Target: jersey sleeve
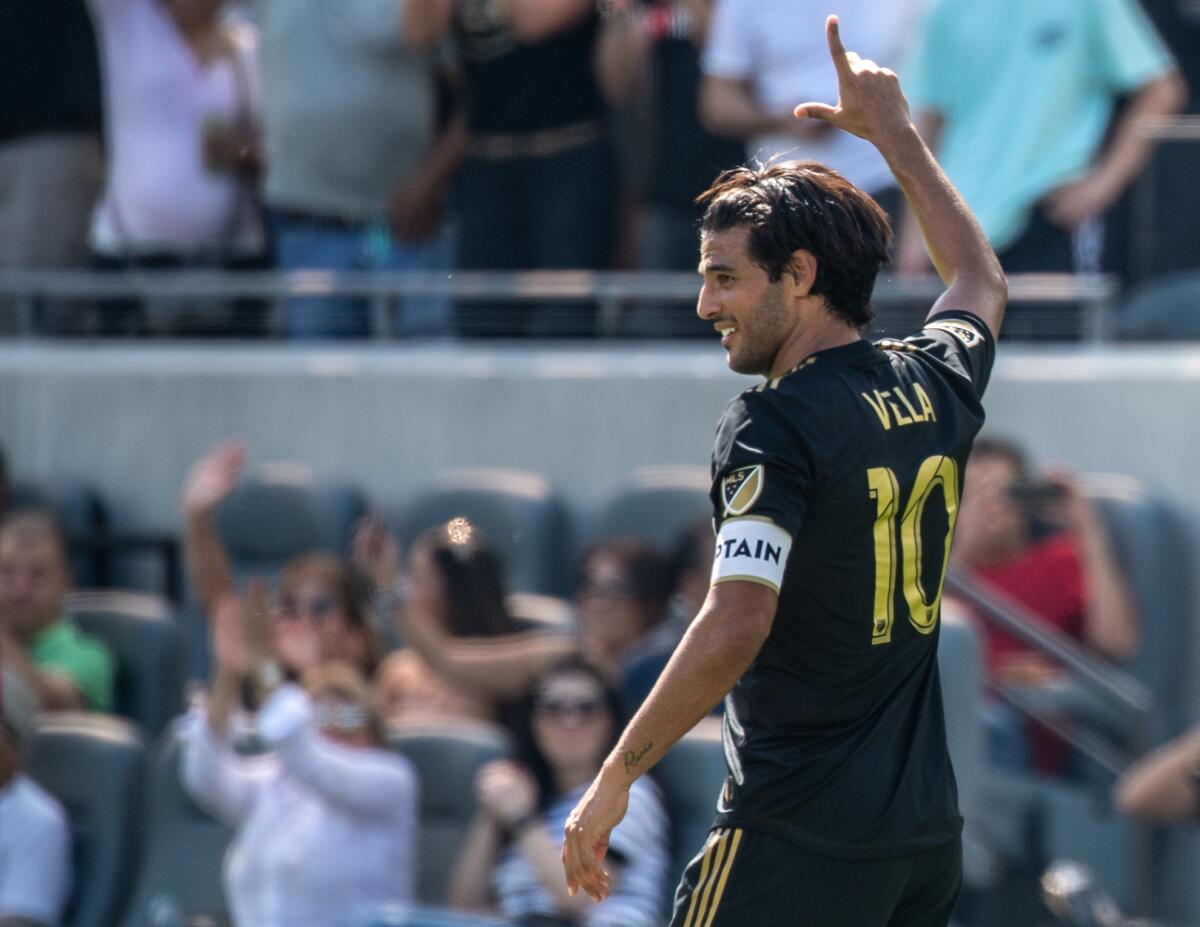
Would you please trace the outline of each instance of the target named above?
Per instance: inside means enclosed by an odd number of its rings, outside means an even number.
[[[780,592],[792,541],[803,523],[811,485],[812,463],[805,447],[772,404],[772,393],[748,392],[729,404],[718,429],[713,458],[711,498],[717,535],[712,583],[740,580],[756,581]]]
[[[955,372],[969,381],[976,396],[981,399],[989,381],[995,355],[995,341],[988,326],[975,315],[964,311],[950,311],[938,315],[927,322],[920,332],[905,339],[906,343],[934,357],[951,368]]]

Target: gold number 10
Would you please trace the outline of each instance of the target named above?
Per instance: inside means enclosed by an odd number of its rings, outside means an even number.
[[[958,468],[955,459],[939,455],[929,457],[922,462],[900,521],[899,544],[903,556],[902,590],[909,609],[909,619],[919,633],[930,634],[936,625],[952,537],[958,512],[959,494]],[[895,472],[887,468],[870,468],[867,472],[870,497],[876,501],[876,517],[873,529],[875,557],[875,586],[873,616],[872,644],[890,643],[894,616],[896,573],[896,527],[900,490]],[[932,597],[928,594],[921,577],[922,551],[921,523],[926,503],[934,488],[942,488],[948,521],[941,568]]]

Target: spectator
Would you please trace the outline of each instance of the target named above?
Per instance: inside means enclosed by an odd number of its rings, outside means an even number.
[[[678,639],[678,629],[666,624],[672,591],[669,564],[654,548],[640,540],[619,538],[599,542],[584,555],[576,600],[581,649],[588,659],[616,679],[620,678],[630,661],[642,653],[673,645]]]
[[[220,17],[223,0],[89,0],[103,51],[108,162],[105,189],[92,221],[91,240],[100,268],[113,270],[131,267],[250,266],[261,256],[264,244],[256,180],[259,167],[259,96],[256,38],[250,26]],[[116,306],[107,309],[118,317],[105,319],[106,330],[118,330],[135,322]]]
[[[71,874],[71,837],[66,813],[57,801],[22,771],[22,754],[33,733],[33,713],[37,704],[31,693],[22,691],[19,681],[0,669],[0,843],[0,924],[16,927],[52,927],[59,924],[70,892]]]
[[[270,624],[262,622],[253,596],[245,605],[229,596],[219,602],[212,620],[217,669],[208,707],[191,718],[184,734],[183,782],[189,793],[236,831],[223,871],[233,922],[248,925],[285,924],[289,927],[353,927],[388,904],[412,901],[414,880],[414,840],[417,823],[417,784],[414,770],[406,759],[382,748],[383,726],[372,710],[367,684],[358,672],[347,664],[323,663],[306,672],[303,688],[290,683],[268,693],[257,716],[257,731],[270,750],[265,756],[241,757],[233,750],[228,723],[247,680],[270,688],[263,660],[270,651]]]
[[[563,0],[551,4],[537,0],[412,0],[431,35],[453,34],[463,61],[470,141],[458,188],[462,213],[461,266],[469,270],[600,269],[610,265],[613,256],[616,190],[614,164],[604,127],[605,102],[595,63],[601,24],[594,0]],[[579,333],[578,319],[565,319],[560,307],[548,307],[528,322],[535,333]],[[496,331],[495,303],[478,308],[463,307],[463,323],[470,331]]]
[[[818,161],[836,170],[877,199],[890,216],[897,216],[901,198],[889,169],[874,147],[864,140],[819,121],[795,119],[791,113],[798,100],[837,99],[837,75],[829,63],[824,37],[825,16],[837,12],[844,32],[853,36],[861,56],[894,66],[905,51],[923,0],[861,0],[833,5],[806,0],[717,0],[714,20],[703,59],[704,76],[700,98],[701,118],[712,132],[747,140],[749,158],[763,163],[773,158]]]
[[[1200,814],[1200,728],[1194,728],[1133,765],[1122,774],[1114,789],[1114,802],[1123,813],[1147,822],[1164,824],[1195,821]]]
[[[42,710],[79,710],[110,711],[113,706],[115,669],[113,659],[102,643],[81,633],[65,614],[66,597],[71,585],[68,546],[61,524],[53,513],[45,509],[30,508],[13,510],[0,525],[0,648],[6,656],[7,663],[35,693]]]
[[[1023,452],[1011,442],[994,439],[978,439],[971,454],[951,555],[987,584],[1017,600],[1052,627],[1076,639],[1105,659],[1120,662],[1132,658],[1140,642],[1136,609],[1101,518],[1073,477],[1060,471],[1041,481],[1032,477]],[[987,623],[983,626],[986,670],[992,685],[1037,685],[1052,681],[1063,673],[1057,665],[1014,636]],[[987,719],[992,760],[1001,765],[1029,768],[1034,762],[1044,772],[1060,772],[1063,758],[1056,744],[1037,729],[1034,753],[1014,709],[999,703],[990,706]]]
[[[611,896],[596,905],[583,893],[569,897],[561,868],[561,842],[567,814],[585,790],[619,733],[621,720],[617,695],[600,670],[574,658],[547,671],[537,682],[526,706],[523,742],[519,761],[492,761],[479,772],[476,789],[480,811],[470,829],[453,876],[450,899],[457,908],[498,910],[511,923],[582,924],[592,927],[636,927],[659,924],[667,862],[667,818],[657,787],[643,778],[629,792],[629,810],[623,822],[614,830],[608,849],[607,867],[614,877]]]
[[[575,642],[563,635],[534,630],[515,620],[507,608],[500,561],[471,523],[461,516],[423,534],[415,542],[409,558],[407,578],[401,576],[399,546],[378,517],[370,517],[358,527],[354,544],[356,561],[380,591],[378,611],[397,620],[402,639],[409,648],[389,657],[379,677],[377,693],[390,723],[449,716],[484,721],[501,721],[502,707],[524,696],[535,676],[553,662],[574,651]]]
[[[284,565],[272,614],[285,649],[284,671],[292,678],[298,678],[317,661],[340,660],[349,662],[371,679],[382,656],[382,644],[372,623],[366,587],[351,564],[330,554],[315,552],[294,557]],[[186,477],[180,498],[184,519],[184,552],[189,582],[205,614],[210,616],[219,600],[235,591],[233,570],[215,524],[215,509],[236,487],[245,466],[246,448],[234,439],[219,444],[197,462]],[[294,637],[305,635],[314,630],[318,647],[316,652],[290,645]]]
[[[462,154],[464,138],[461,116],[438,119],[432,37],[422,34],[402,0],[250,0],[262,37],[267,168],[265,196],[273,217],[278,262],[283,269],[450,271],[453,261],[452,240],[443,214],[445,195]],[[367,334],[367,307],[361,299],[311,298],[289,300],[285,306],[285,328],[292,337],[357,337]],[[450,304],[445,299],[407,298],[400,302],[399,334],[439,334],[448,331]]]
[[[683,531],[677,541],[670,559],[673,595],[668,616],[650,641],[628,660],[622,674],[621,691],[626,714],[632,716],[648,695],[692,621],[699,612],[710,587],[715,539],[710,518],[702,518]],[[722,712],[722,706],[717,706],[713,714]]]
[[[905,87],[918,127],[981,224],[1007,272],[1068,272],[1077,266],[1072,236],[1093,220],[1099,220],[1143,167],[1153,143],[1140,133],[1145,121],[1178,112],[1187,93],[1170,55],[1135,0],[1106,0],[1049,7],[1035,0],[966,2],[959,0],[934,0],[920,31]],[[903,272],[924,272],[929,265],[914,220],[908,216],[898,244],[897,260]],[[1109,125],[1118,97],[1131,96],[1110,131]]]
[[[41,0],[33,3],[5,3],[0,6],[0,269],[82,267],[88,263],[87,227],[102,178],[100,77],[95,37],[84,0]]]

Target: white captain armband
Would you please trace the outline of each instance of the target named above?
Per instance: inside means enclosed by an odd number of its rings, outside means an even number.
[[[713,570],[711,580],[712,584],[737,580],[756,582],[770,587],[779,593],[793,540],[787,531],[770,521],[756,517],[726,519],[717,536]]]

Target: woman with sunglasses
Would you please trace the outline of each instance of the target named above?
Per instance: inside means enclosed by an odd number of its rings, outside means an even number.
[[[303,685],[285,684],[272,689],[269,655],[281,643],[273,638],[264,589],[258,584],[244,603],[228,596],[216,606],[213,622],[216,673],[210,700],[184,724],[183,783],[192,796],[236,831],[224,864],[226,892],[234,923],[248,927],[353,927],[388,905],[412,901],[414,880],[414,841],[417,825],[417,778],[408,760],[383,748],[383,726],[372,707],[368,685],[359,671],[346,663],[318,662],[303,676]],[[233,750],[230,720],[245,700],[261,704],[255,719],[256,732],[269,749],[265,755],[243,757]],[[311,652],[318,648],[312,630],[299,633]]]
[[[520,760],[499,760],[483,766],[475,782],[479,812],[469,832],[452,881],[451,904],[460,909],[497,911],[512,923],[524,925],[586,925],[590,927],[638,927],[660,923],[667,865],[667,818],[657,787],[643,778],[630,790],[628,814],[611,836],[607,860],[614,873],[612,894],[598,906],[582,893],[569,897],[561,871],[561,841],[566,815],[582,795],[618,735],[622,722],[618,695],[599,669],[575,656],[557,664],[538,678],[522,712]]]
[[[380,661],[383,647],[371,622],[366,586],[351,564],[336,556],[313,552],[293,558],[283,567],[277,596],[272,609],[281,646],[281,669],[288,678],[297,679],[317,662],[329,660],[347,661],[371,679]],[[235,490],[245,466],[246,448],[239,440],[223,441],[195,463],[184,482],[181,498],[184,521],[184,549],[188,580],[206,615],[212,615],[217,602],[234,592],[234,574],[229,558],[216,528],[215,513],[221,502]],[[303,641],[315,636],[317,647],[315,651],[306,650]]]

